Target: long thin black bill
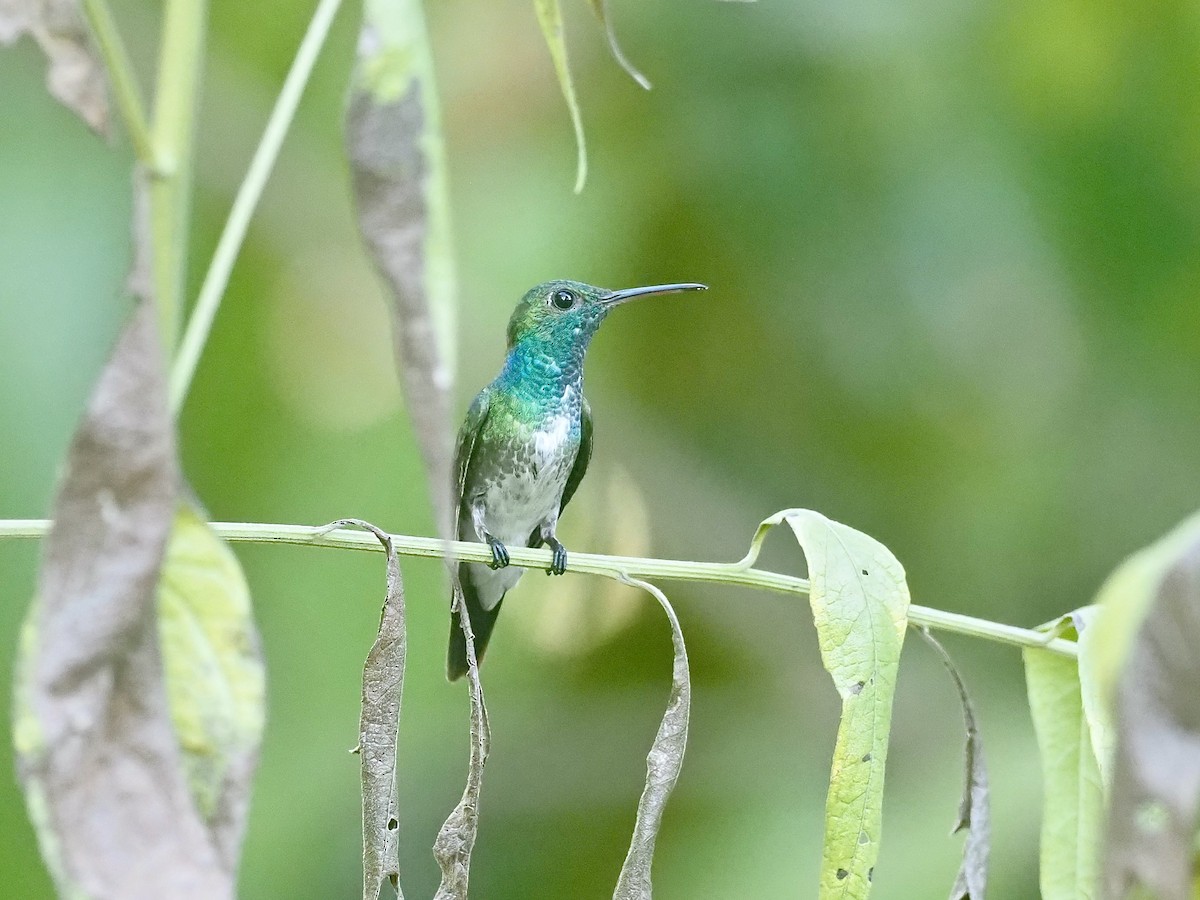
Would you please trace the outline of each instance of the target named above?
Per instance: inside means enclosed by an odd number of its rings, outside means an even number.
[[[701,290],[707,290],[707,285],[696,283],[676,283],[639,287],[614,291],[604,298],[602,302],[609,306],[615,306],[643,296]]]

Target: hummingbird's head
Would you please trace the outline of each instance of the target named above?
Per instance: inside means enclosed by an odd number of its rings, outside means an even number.
[[[508,325],[508,349],[531,337],[557,344],[569,344],[589,340],[609,312],[616,306],[642,296],[706,289],[705,285],[693,283],[667,284],[613,291],[570,280],[554,280],[537,285],[526,293],[514,311]]]

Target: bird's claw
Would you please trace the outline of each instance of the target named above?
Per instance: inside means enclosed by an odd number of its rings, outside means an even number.
[[[492,554],[492,562],[488,564],[491,569],[495,570],[506,567],[510,564],[510,557],[506,547],[501,541],[493,538],[488,541]]]
[[[554,575],[561,575],[565,573],[567,565],[567,552],[564,546],[560,543],[556,542],[552,549],[553,551],[551,566],[546,570],[547,574]]]

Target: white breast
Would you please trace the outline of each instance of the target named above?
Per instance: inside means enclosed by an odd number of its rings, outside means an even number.
[[[533,435],[533,445],[534,453],[540,467],[545,465],[559,454],[568,437],[570,429],[570,419],[565,415],[559,415],[550,419],[538,430]]]

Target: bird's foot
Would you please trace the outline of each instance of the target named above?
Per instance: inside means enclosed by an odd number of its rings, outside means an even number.
[[[550,537],[547,541],[553,552],[551,567],[546,570],[547,574],[554,575],[561,575],[565,573],[567,565],[567,552],[564,546],[560,542]]]
[[[489,538],[488,543],[492,553],[492,562],[488,564],[490,568],[494,570],[506,567],[510,564],[510,557],[506,547],[502,542],[494,538]]]

